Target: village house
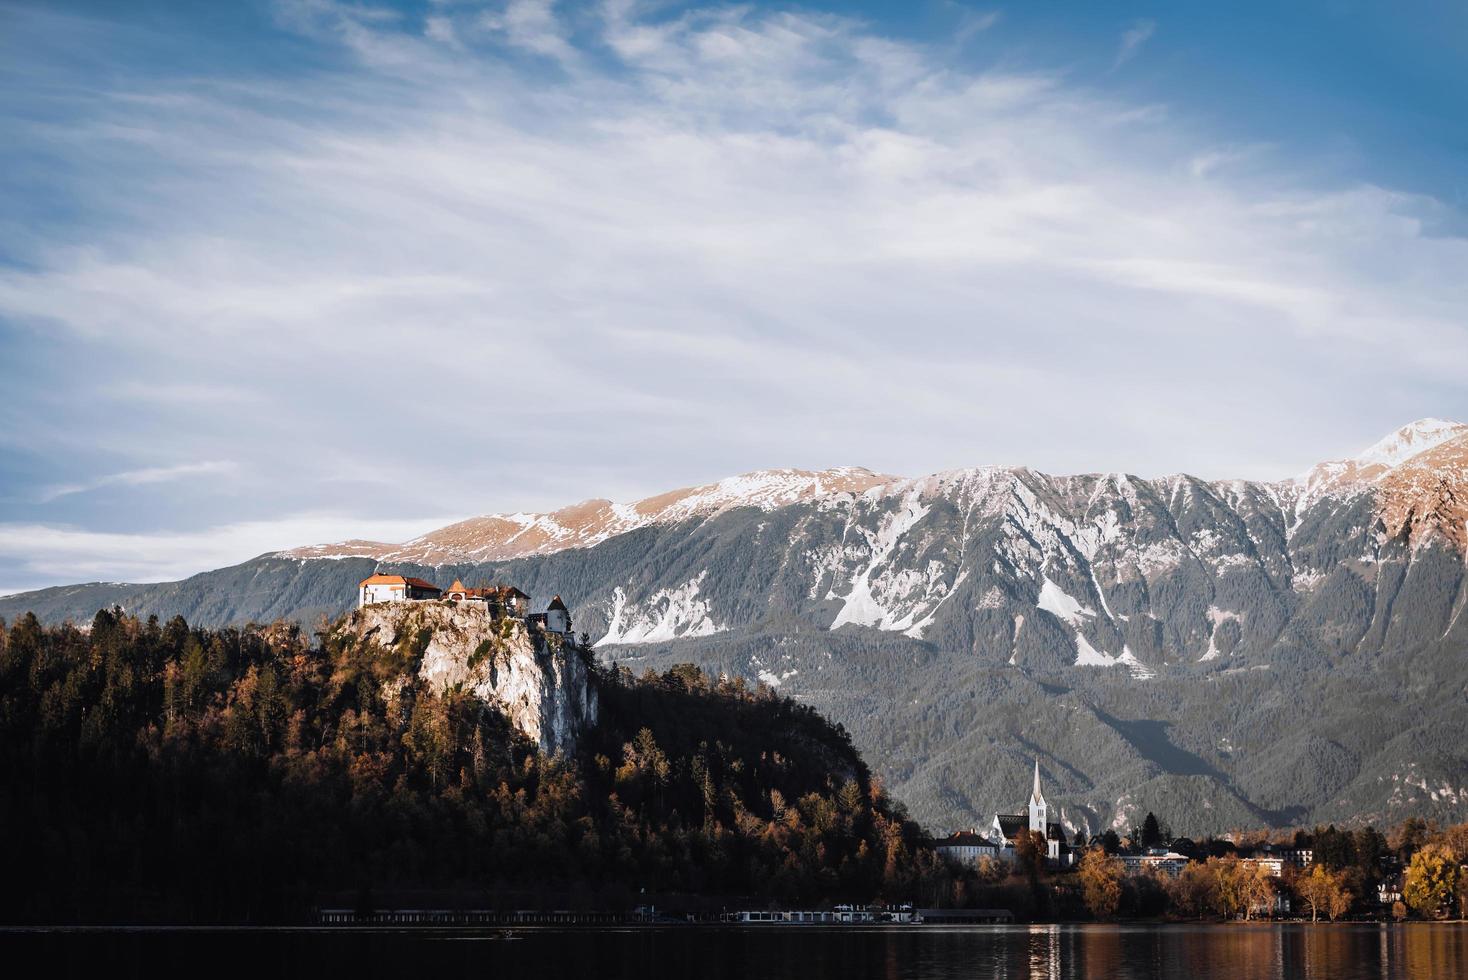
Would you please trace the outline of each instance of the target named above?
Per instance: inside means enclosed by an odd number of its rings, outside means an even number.
[[[444,594],[444,598],[456,601],[482,602],[486,604],[493,615],[523,618],[529,614],[530,597],[518,589],[511,586],[500,585],[469,588],[464,586],[461,580],[457,579]]]
[[[1173,852],[1167,848],[1151,848],[1138,855],[1119,855],[1127,874],[1132,876],[1150,872],[1172,878],[1179,878],[1189,862],[1189,858],[1184,855]]]
[[[1313,848],[1287,847],[1269,843],[1265,843],[1250,851],[1247,856],[1268,859],[1278,859],[1285,866],[1302,869],[1311,864],[1313,860]]]
[[[1262,867],[1273,877],[1282,877],[1285,864],[1285,860],[1279,857],[1258,854],[1260,855],[1240,856],[1240,864],[1251,869]]]
[[[1403,900],[1403,875],[1387,875],[1377,886],[1377,897],[1378,903],[1389,907],[1395,903]]]
[[[358,608],[377,603],[432,600],[441,598],[442,591],[431,583],[419,578],[398,575],[374,574],[363,580],[359,585],[359,597]]]
[[[939,855],[957,863],[976,866],[985,858],[999,859],[999,846],[978,833],[975,828],[964,831],[956,831],[947,838],[934,843],[934,848]]]

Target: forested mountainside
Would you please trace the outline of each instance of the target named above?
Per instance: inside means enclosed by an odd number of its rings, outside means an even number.
[[[0,922],[300,922],[323,894],[347,894],[370,907],[374,894],[413,889],[455,890],[476,908],[565,907],[567,902],[624,910],[639,902],[636,889],[814,902],[906,896],[939,873],[915,826],[885,796],[842,730],[795,701],[733,681],[713,681],[690,664],[638,680],[620,670],[591,670],[577,650],[531,649],[518,623],[454,668],[490,682],[445,684],[443,660],[458,658],[462,626],[402,610],[348,618],[312,640],[291,625],[214,631],[99,612],[86,629],[44,626],[28,615],[0,632],[0,833],[11,842]],[[583,713],[566,752],[544,753],[514,711],[515,671],[544,674],[550,698],[575,698],[548,679],[576,677],[556,659],[581,661],[599,706],[595,720]]]
[[[1463,552],[1468,480],[1468,427],[1428,419],[1404,428],[1352,459],[1322,464],[1298,479],[1273,483],[1102,475],[1051,476],[1023,468],[977,468],[906,481],[845,469],[828,478],[782,471],[676,493],[679,506],[610,505],[632,523],[587,548],[555,515],[515,515],[515,527],[539,529],[533,553],[509,560],[403,564],[388,559],[408,552],[356,549],[373,557],[274,555],[167,585],[53,590],[0,600],[0,614],[84,619],[102,604],[217,624],[287,617],[310,623],[350,606],[357,581],[379,567],[439,580],[510,581],[542,601],[559,592],[605,657],[663,665],[686,659],[778,687],[841,721],[918,816],[939,826],[975,824],[1022,796],[1027,759],[1037,752],[1060,777],[1056,792],[1073,827],[1125,820],[1135,807],[1188,815],[1193,832],[1307,819],[1390,818],[1418,807],[1458,820],[1468,814],[1463,720],[1468,624]],[[434,555],[467,556],[487,546],[512,554],[517,545],[498,523],[490,539],[436,537]]]

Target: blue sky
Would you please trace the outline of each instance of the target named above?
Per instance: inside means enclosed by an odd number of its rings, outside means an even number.
[[[0,522],[0,592],[85,579],[167,579],[295,544],[360,535],[395,540],[471,513],[549,508],[592,495],[626,499],[759,467],[857,464],[904,475],[997,461],[1044,469],[1279,478],[1357,449],[1418,416],[1468,418],[1468,124],[1468,10],[1460,4],[686,4],[275,1],[267,3],[0,4]]]

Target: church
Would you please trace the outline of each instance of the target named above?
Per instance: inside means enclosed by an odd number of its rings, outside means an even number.
[[[1048,807],[1041,790],[1038,758],[1035,763],[1032,792],[1025,812],[995,815],[991,830],[991,837],[998,846],[1000,857],[1010,861],[1016,860],[1015,840],[1022,831],[1034,831],[1043,835],[1046,842],[1046,858],[1054,865],[1066,866],[1073,862],[1073,855],[1067,843],[1063,826],[1058,822],[1049,821]]]

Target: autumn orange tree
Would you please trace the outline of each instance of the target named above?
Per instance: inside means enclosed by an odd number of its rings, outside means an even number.
[[[1303,902],[1309,907],[1312,921],[1317,921],[1322,910],[1333,921],[1347,910],[1353,897],[1346,886],[1346,874],[1342,872],[1333,872],[1318,864],[1314,864],[1308,874],[1301,875],[1295,882],[1295,890]]]
[[[1094,847],[1087,851],[1081,861],[1078,869],[1085,905],[1092,915],[1099,919],[1107,919],[1115,914],[1122,896],[1122,881],[1125,872],[1123,862],[1118,858],[1107,855],[1102,847]]]
[[[1170,879],[1165,885],[1172,910],[1181,915],[1203,917],[1217,908],[1219,891],[1218,882],[1213,870],[1202,862],[1190,862],[1175,879]]]
[[[1421,915],[1434,918],[1444,917],[1455,896],[1461,874],[1460,866],[1455,856],[1447,846],[1434,843],[1424,846],[1414,854],[1404,877],[1403,896],[1408,906]]]

